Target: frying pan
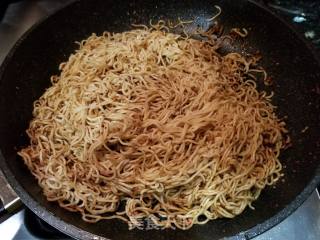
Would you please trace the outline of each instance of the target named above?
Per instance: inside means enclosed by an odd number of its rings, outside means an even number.
[[[217,239],[225,237],[233,237],[241,239],[251,238],[265,231],[281,221],[296,209],[310,194],[320,181],[320,145],[319,136],[320,130],[319,97],[320,64],[310,47],[288,25],[262,6],[250,1],[214,0],[192,0],[188,1],[176,0],[146,1],[142,0],[126,1],[96,0],[96,1],[83,0],[72,3],[34,26],[19,40],[6,58],[0,70],[0,165],[8,181],[24,203],[41,218],[64,233],[79,239],[98,239],[102,238],[119,239],[151,239],[155,240],[166,239]],[[261,64],[273,79],[273,85],[266,88],[258,81],[259,88],[276,93],[272,103],[278,106],[276,111],[281,118],[285,116],[292,142],[292,147],[282,153],[280,157],[284,167],[284,177],[273,187],[266,188],[254,204],[255,210],[246,209],[242,214],[232,219],[218,219],[201,226],[195,226],[188,230],[135,230],[129,231],[127,225],[118,220],[107,220],[92,224],[82,221],[80,214],[69,212],[61,208],[55,203],[47,201],[36,181],[17,155],[17,150],[29,143],[25,131],[32,116],[32,104],[50,84],[49,77],[58,73],[58,64],[66,59],[77,47],[75,41],[87,38],[93,32],[100,34],[104,31],[119,32],[130,29],[132,23],[148,24],[150,19],[156,21],[160,19],[170,20],[185,19],[195,19],[195,24],[207,28],[205,19],[213,16],[216,12],[214,5],[219,5],[223,11],[218,20],[227,32],[231,27],[244,27],[249,30],[249,35],[246,39],[237,41],[232,49],[226,47],[225,51],[239,51],[243,53],[252,53],[259,50],[263,57]]]

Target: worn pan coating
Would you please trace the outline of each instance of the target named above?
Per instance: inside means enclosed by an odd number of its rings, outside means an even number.
[[[81,0],[62,9],[35,26],[19,40],[7,57],[0,70],[0,164],[9,182],[25,204],[39,216],[58,229],[76,238],[91,239],[98,236],[114,239],[217,239],[223,237],[235,236],[241,238],[251,238],[280,222],[297,208],[315,188],[320,179],[320,169],[319,165],[320,151],[319,135],[320,131],[319,97],[320,65],[311,49],[289,26],[263,7],[249,1],[215,0],[206,1],[202,0],[176,0],[146,1],[142,0],[126,1],[96,0],[98,1]],[[50,84],[49,77],[58,72],[58,64],[63,61],[76,49],[75,41],[87,38],[93,32],[99,34],[106,30],[120,32],[132,28],[131,23],[141,23],[148,24],[149,20],[170,19],[175,20],[179,17],[183,19],[196,19],[197,24],[205,26],[205,19],[216,13],[215,4],[219,5],[224,12],[218,19],[227,31],[230,27],[246,27],[250,32],[248,38],[237,43],[235,50],[246,52],[260,51],[263,56],[262,64],[274,80],[274,85],[265,89],[275,92],[274,102],[278,107],[278,114],[282,117],[286,116],[293,146],[281,155],[285,176],[275,187],[265,189],[258,200],[254,204],[255,210],[247,210],[233,219],[218,219],[201,226],[195,226],[186,231],[178,230],[156,230],[142,231],[138,230],[128,231],[127,225],[118,220],[101,221],[95,224],[83,222],[79,214],[69,212],[61,208],[57,204],[46,201],[36,181],[16,154],[16,150],[27,144],[28,140],[24,132],[32,116],[32,104]]]

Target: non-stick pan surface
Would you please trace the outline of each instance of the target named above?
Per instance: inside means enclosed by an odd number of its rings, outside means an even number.
[[[81,0],[69,5],[35,26],[21,38],[7,57],[0,71],[0,164],[9,182],[27,206],[51,225],[76,238],[91,239],[98,236],[114,239],[216,239],[228,236],[250,238],[268,229],[281,221],[299,206],[311,193],[320,179],[320,169],[319,165],[320,151],[319,133],[320,133],[319,97],[320,65],[312,51],[290,27],[267,10],[249,1],[215,0],[206,1],[202,0],[177,0],[147,1],[143,0],[125,1],[97,0],[98,1]],[[282,117],[287,116],[287,122],[293,146],[281,154],[281,160],[284,165],[284,177],[273,187],[265,189],[258,200],[254,204],[255,210],[248,209],[233,219],[218,219],[201,226],[195,226],[186,231],[178,230],[150,230],[146,231],[136,230],[129,231],[127,225],[118,220],[107,220],[92,224],[82,221],[79,214],[66,211],[53,202],[47,202],[36,182],[15,152],[28,143],[25,131],[32,116],[32,104],[50,84],[49,77],[57,73],[59,63],[67,60],[68,56],[77,48],[75,41],[85,39],[93,32],[100,34],[104,31],[120,32],[132,28],[131,23],[148,24],[150,19],[154,21],[161,19],[196,19],[196,24],[206,27],[205,19],[217,13],[214,5],[219,5],[223,11],[218,20],[225,28],[225,32],[232,27],[244,27],[249,30],[249,36],[244,40],[238,41],[234,50],[245,52],[255,52],[259,50],[263,56],[262,64],[273,79],[274,84],[270,87],[265,87],[266,91],[275,91],[274,103],[278,106],[277,112]]]

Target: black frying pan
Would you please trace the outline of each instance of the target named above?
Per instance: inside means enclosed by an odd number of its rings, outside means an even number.
[[[267,10],[251,1],[213,0],[197,0],[123,1],[100,0],[96,1],[82,0],[69,5],[35,26],[21,38],[7,57],[0,71],[0,164],[8,181],[26,205],[49,224],[76,238],[89,239],[99,236],[114,239],[215,239],[228,236],[236,236],[242,238],[251,238],[280,222],[297,208],[309,195],[320,181],[320,145],[319,136],[320,130],[319,97],[320,64],[310,48],[289,26]],[[145,231],[137,230],[129,231],[127,225],[118,220],[108,220],[93,224],[83,222],[79,214],[68,212],[54,203],[46,201],[37,183],[15,152],[29,141],[24,133],[32,116],[32,104],[50,84],[49,77],[58,72],[58,64],[63,61],[76,49],[75,41],[87,38],[93,32],[100,34],[105,30],[119,32],[130,29],[132,23],[141,23],[148,24],[150,20],[168,19],[175,20],[179,17],[183,19],[196,19],[196,24],[205,25],[204,19],[214,15],[216,3],[224,10],[218,20],[225,27],[226,31],[232,27],[246,27],[250,32],[248,38],[237,43],[234,51],[253,52],[259,49],[263,56],[262,64],[274,80],[274,84],[265,90],[275,92],[274,102],[278,107],[278,114],[283,117],[288,116],[287,122],[292,140],[293,146],[281,155],[281,160],[285,167],[283,171],[284,177],[276,186],[265,189],[258,200],[254,204],[255,210],[248,209],[233,219],[218,219],[201,226],[195,226],[186,231],[178,230],[153,230]],[[302,131],[307,125],[309,130]]]

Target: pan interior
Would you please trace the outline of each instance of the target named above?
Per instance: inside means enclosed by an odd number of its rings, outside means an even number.
[[[212,239],[230,236],[246,231],[259,224],[272,225],[277,222],[264,222],[290,204],[294,208],[296,198],[316,175],[319,169],[320,144],[318,135],[320,131],[319,102],[320,89],[318,81],[320,77],[320,67],[309,49],[286,24],[276,19],[273,15],[254,4],[244,0],[239,4],[232,1],[203,1],[199,0],[181,1],[145,1],[141,0],[116,2],[109,0],[99,0],[95,1],[78,1],[63,9],[40,24],[27,34],[8,57],[0,73],[0,140],[2,165],[10,175],[9,179],[16,189],[21,189],[20,196],[25,203],[30,206],[32,202],[36,202],[64,222],[96,235],[116,239]],[[265,89],[275,93],[274,104],[278,106],[278,114],[282,117],[287,116],[287,122],[293,146],[281,155],[281,160],[284,165],[284,178],[274,187],[265,189],[258,200],[254,204],[255,210],[246,210],[234,219],[219,219],[186,231],[176,230],[165,230],[160,232],[156,230],[142,231],[138,230],[128,231],[127,225],[117,220],[101,221],[95,224],[89,224],[82,221],[79,214],[68,212],[54,203],[49,203],[43,196],[35,180],[16,154],[17,150],[28,143],[25,131],[32,116],[32,102],[41,96],[50,83],[49,79],[51,75],[58,73],[59,62],[66,61],[68,57],[78,46],[73,42],[87,38],[93,32],[100,34],[104,31],[119,32],[132,29],[131,23],[148,24],[150,19],[154,21],[162,19],[168,20],[187,19],[195,19],[197,24],[204,24],[204,19],[211,17],[216,13],[215,5],[219,5],[223,10],[218,20],[226,30],[232,27],[244,27],[249,30],[249,37],[237,43],[236,51],[252,52],[259,50],[263,56],[262,64],[273,79],[275,84]],[[62,230],[77,237],[81,237],[76,229],[67,229]],[[307,127],[307,131],[302,131]]]

